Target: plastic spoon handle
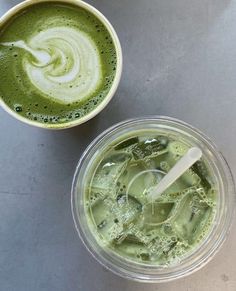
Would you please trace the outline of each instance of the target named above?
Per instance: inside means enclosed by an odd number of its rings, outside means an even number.
[[[148,195],[152,201],[156,200],[160,194],[161,194],[170,186],[187,170],[197,161],[201,158],[202,154],[202,150],[196,147],[191,147],[188,151],[174,166],[159,183],[158,185],[152,188]]]

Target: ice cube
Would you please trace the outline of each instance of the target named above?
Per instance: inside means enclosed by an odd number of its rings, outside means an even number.
[[[100,199],[91,207],[91,211],[90,212],[95,225],[97,226],[97,230],[103,239],[103,241],[107,244],[108,244],[114,240],[119,238],[123,232],[123,225],[119,219],[118,217],[119,213],[118,211],[114,211],[117,207],[117,202],[109,198],[105,198],[107,199]]]
[[[131,138],[130,138],[118,144],[115,148],[115,150],[124,150],[132,146],[133,146],[138,143],[139,140],[138,137],[133,137]]]
[[[141,141],[136,145],[133,148],[132,153],[135,160],[142,160],[148,157],[154,157],[164,153],[167,152],[168,138],[164,136],[157,136],[159,137],[151,138],[150,140],[150,138],[143,141]]]
[[[196,175],[200,178],[201,182],[201,183],[206,190],[212,189],[211,188],[214,183],[210,180],[208,170],[205,164],[200,160],[201,161],[197,161],[191,168]]]
[[[211,208],[200,198],[198,194],[192,193],[193,194],[186,195],[181,201],[176,214],[172,220],[173,229],[174,228],[177,235],[184,240],[188,241],[191,245],[196,238],[196,236],[200,235],[202,227],[207,223],[211,210]]]
[[[117,196],[117,198],[118,206],[115,211],[117,212],[117,217],[122,223],[126,225],[138,218],[142,210],[142,205],[137,199],[130,195],[125,194],[121,194]]]
[[[116,251],[121,252],[119,253],[123,256],[126,254],[127,257],[132,257],[132,258],[137,260],[146,261],[150,259],[150,256],[147,248],[145,245],[134,242],[132,242],[124,240],[120,245],[116,245]]]
[[[119,195],[125,192],[129,195],[133,196],[135,198],[143,204],[146,203],[147,199],[147,189],[148,189],[152,186],[154,186],[157,182],[157,177],[156,173],[153,172],[153,170],[147,170],[146,168],[146,164],[141,161],[137,161],[139,162],[131,162],[127,165],[126,169],[120,177],[118,181],[120,188],[118,191]]]
[[[121,152],[123,153],[115,153],[103,160],[96,171],[95,175],[92,181],[91,187],[99,189],[108,190],[114,190],[114,186],[119,177],[122,173],[126,167],[128,162],[131,158],[132,157],[128,154]]]

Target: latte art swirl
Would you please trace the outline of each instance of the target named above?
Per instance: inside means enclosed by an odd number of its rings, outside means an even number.
[[[102,78],[102,73],[99,53],[93,40],[85,33],[70,27],[52,27],[38,33],[28,40],[27,43],[21,40],[16,42],[1,43],[2,45],[19,47],[27,52],[22,60],[23,67],[30,81],[44,96],[60,103],[66,104],[87,99],[99,86]]]

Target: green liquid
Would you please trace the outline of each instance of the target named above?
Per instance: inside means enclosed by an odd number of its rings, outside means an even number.
[[[35,4],[21,11],[0,29],[0,74],[1,78],[0,89],[0,97],[9,107],[20,115],[29,119],[44,123],[66,123],[85,116],[97,107],[107,95],[112,85],[116,71],[116,48],[108,31],[98,18],[84,9],[74,5],[55,2]],[[44,53],[50,60],[41,60],[37,55]]]
[[[123,137],[122,141],[116,142],[105,149],[99,156],[92,167],[91,176],[87,179],[85,198],[85,209],[89,226],[95,238],[101,246],[131,261],[162,266],[172,265],[178,262],[193,251],[197,249],[209,233],[215,215],[216,207],[217,186],[210,169],[204,158],[196,163],[152,203],[148,197],[148,189],[156,185],[186,152],[192,146],[183,140],[179,140],[176,136],[166,135],[161,132],[159,136],[156,131],[137,133],[129,137]]]

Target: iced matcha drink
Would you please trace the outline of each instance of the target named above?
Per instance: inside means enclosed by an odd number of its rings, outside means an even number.
[[[199,250],[212,233],[218,215],[221,192],[220,184],[213,161],[214,157],[210,156],[207,148],[202,141],[193,136],[171,126],[166,127],[161,123],[151,127],[146,120],[132,123],[128,131],[125,126],[108,133],[89,149],[87,158],[89,161],[83,170],[83,159],[76,186],[75,209],[81,224],[86,223],[86,231],[101,251],[107,253],[112,259],[121,260],[128,264],[153,268],[168,269],[179,265]],[[199,146],[203,152],[203,156],[165,191],[152,201],[149,195],[149,190],[157,185],[161,180],[186,152],[193,146]]]
[[[171,264],[198,246],[201,240],[205,238],[209,231],[215,212],[217,190],[213,176],[204,159],[200,160],[154,201],[149,200],[148,192],[151,187],[155,186],[187,151],[191,145],[175,136],[164,132],[152,131],[145,131],[135,132],[128,136],[121,137],[121,141],[114,142],[96,161],[96,167],[87,182],[86,202],[87,216],[93,233],[101,244],[127,259],[159,265]]]

